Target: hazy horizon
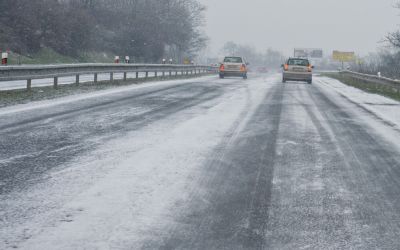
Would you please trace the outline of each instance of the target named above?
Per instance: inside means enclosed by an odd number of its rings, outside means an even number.
[[[394,8],[395,0],[350,0],[329,0],[325,1],[311,0],[298,1],[294,0],[275,1],[267,0],[249,0],[245,1],[231,0],[200,0],[207,6],[206,17],[206,25],[205,29],[210,39],[209,50],[212,54],[217,54],[225,42],[231,41],[256,47],[259,51],[271,48],[281,51],[288,55],[292,52],[295,47],[308,48],[322,48],[327,54],[334,50],[353,51],[363,55],[375,51],[378,47],[383,46],[381,42],[387,33],[396,29],[400,23],[400,11]]]

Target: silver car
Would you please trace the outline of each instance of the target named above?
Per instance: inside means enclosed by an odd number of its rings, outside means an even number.
[[[287,81],[304,81],[309,83],[310,85],[312,82],[312,76],[313,76],[312,72],[314,68],[310,63],[308,59],[300,58],[289,58],[286,63],[282,65],[283,69],[283,78],[282,80],[284,84]]]
[[[227,76],[231,76],[242,77],[247,80],[247,71],[248,73],[247,67],[248,63],[246,63],[244,59],[241,57],[225,57],[223,62],[221,64],[219,70],[219,75],[221,79],[226,77]]]

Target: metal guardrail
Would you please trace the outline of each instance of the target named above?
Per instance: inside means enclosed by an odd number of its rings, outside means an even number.
[[[76,83],[78,86],[80,75],[85,75],[94,74],[94,83],[98,83],[98,74],[102,74],[106,73],[110,74],[110,81],[114,81],[114,73],[123,73],[123,79],[125,82],[128,78],[128,73],[136,73],[136,78],[139,78],[139,73],[145,73],[145,78],[149,78],[149,73],[155,73],[155,77],[157,77],[159,72],[163,76],[191,75],[196,75],[204,73],[217,73],[217,68],[211,66],[193,65],[182,65],[160,64],[65,64],[61,65],[43,65],[21,66],[12,66],[0,67],[0,85],[2,81],[6,81],[27,80],[27,89],[30,90],[31,88],[32,79],[43,79],[54,78],[54,87],[57,88],[58,84],[58,78],[61,77],[76,76]]]
[[[364,74],[356,72],[350,71],[340,71],[339,73],[342,75],[351,77],[355,79],[361,80],[374,84],[382,85],[388,87],[390,87],[397,90],[397,92],[400,92],[400,80],[388,78],[386,77],[375,75]]]

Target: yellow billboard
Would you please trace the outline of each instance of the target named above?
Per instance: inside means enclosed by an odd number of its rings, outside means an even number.
[[[356,57],[354,52],[349,52],[333,51],[333,60],[343,62],[351,62],[356,60]]]

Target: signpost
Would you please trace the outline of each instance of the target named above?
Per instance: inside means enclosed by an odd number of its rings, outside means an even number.
[[[297,48],[295,49],[294,50],[294,57],[307,58],[311,58],[315,59],[319,58],[323,58],[323,51],[322,49],[304,48]]]
[[[347,52],[333,51],[333,59],[337,61],[344,62],[350,62],[355,61],[356,57],[354,52]]]
[[[332,56],[333,60],[337,61],[342,63],[342,69],[344,69],[344,63],[347,62],[352,62],[356,60],[356,57],[354,52],[349,52],[333,51],[333,55]]]

